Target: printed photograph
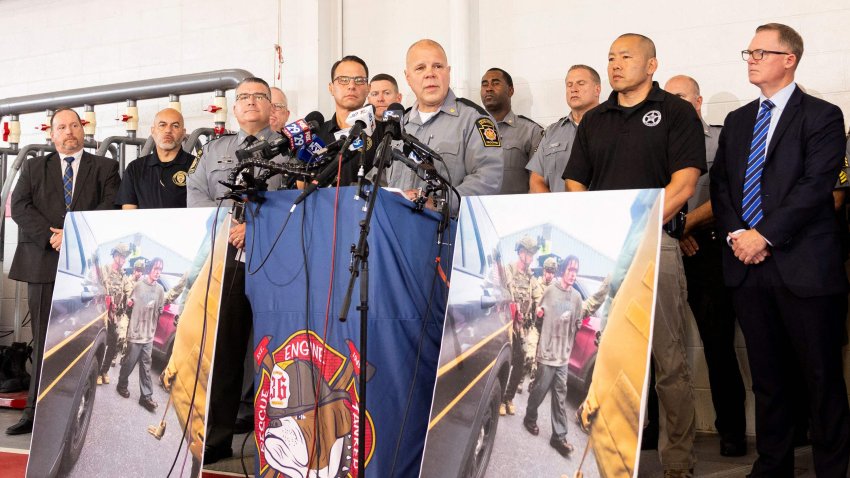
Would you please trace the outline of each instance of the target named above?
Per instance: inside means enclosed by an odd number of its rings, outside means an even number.
[[[205,429],[206,393],[215,340],[227,226],[212,208],[195,209],[71,212],[66,218],[47,334],[27,477],[155,476],[200,477]]]
[[[585,193],[464,198],[458,222],[451,281],[434,395],[420,476],[496,477],[501,476],[636,476],[644,392],[649,357],[660,228],[661,190],[629,190]]]

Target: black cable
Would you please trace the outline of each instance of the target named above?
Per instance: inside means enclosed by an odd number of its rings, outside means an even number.
[[[435,261],[434,273],[428,297],[428,301],[425,313],[422,317],[422,323],[420,331],[413,375],[408,392],[407,399],[400,428],[391,466],[390,477],[395,476],[395,468],[407,419],[410,409],[419,369],[421,355],[424,342],[426,328],[429,323],[429,316],[433,302],[433,298],[436,287],[441,261]],[[445,243],[438,241],[438,258],[442,258]],[[439,237],[440,232],[439,229],[435,235],[435,239]]]
[[[305,226],[306,220],[306,207],[302,208],[301,239],[301,246],[303,262],[303,266],[305,273],[305,285],[306,289],[305,298],[305,329],[309,348],[311,356],[311,364],[312,366],[313,342],[313,337],[311,333],[310,322],[310,299],[311,295],[310,286],[310,274],[308,265],[308,254],[306,246],[305,236],[306,230]],[[308,456],[308,466],[311,461],[309,456],[315,456],[317,444],[320,440],[321,431],[319,427],[315,427],[316,439],[312,442],[310,453]],[[317,380],[316,374],[311,374],[312,388],[315,391],[319,385]],[[320,399],[316,394],[316,402],[313,409],[317,411],[317,406]]]
[[[257,268],[252,271],[249,266],[253,261],[254,244],[257,236],[256,231],[256,213],[249,208],[251,207],[246,207],[254,221],[252,221],[252,240],[250,250],[251,253],[246,262],[246,272],[251,275],[253,275],[263,268],[263,267],[271,256],[275,248],[287,226],[293,212],[290,208],[289,214],[287,216],[270,247],[268,252]],[[297,272],[290,281],[280,285],[286,285],[297,277]]]
[[[173,471],[181,452],[184,441],[188,444],[189,438],[186,434],[190,423],[194,406],[206,341],[207,327],[208,302],[214,264],[215,252],[216,234],[219,215],[224,199],[220,199],[214,215],[211,230],[211,243],[209,257],[209,264],[206,288],[205,292],[203,314],[203,324],[195,375],[192,395],[190,400],[186,419],[182,431],[182,437],[167,476],[170,477]],[[219,310],[221,305],[221,295],[219,301]]]

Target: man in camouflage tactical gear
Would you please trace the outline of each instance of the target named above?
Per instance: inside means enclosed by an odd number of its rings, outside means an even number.
[[[535,240],[526,235],[517,242],[516,249],[518,258],[516,262],[508,265],[505,269],[506,282],[512,299],[511,308],[513,323],[511,335],[512,351],[510,378],[499,410],[500,415],[515,414],[515,407],[512,401],[526,372],[530,370],[534,360],[539,334],[534,324],[534,312],[542,296],[542,289],[539,283],[530,270],[530,265],[539,248]],[[530,363],[526,357],[531,357]]]
[[[108,320],[107,325],[107,333],[105,359],[102,364],[97,381],[98,384],[109,384],[108,371],[118,351],[118,324],[125,308],[126,298],[124,291],[124,274],[123,267],[130,252],[129,247],[126,243],[117,243],[111,251],[113,261],[109,264],[101,266],[101,277],[103,281],[106,295]]]

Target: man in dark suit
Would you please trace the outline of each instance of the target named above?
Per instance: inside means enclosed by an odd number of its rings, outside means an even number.
[[[118,163],[108,158],[92,155],[83,151],[83,128],[78,114],[72,109],[64,108],[56,111],[51,121],[51,137],[57,152],[44,157],[36,157],[25,162],[11,199],[12,218],[19,227],[19,239],[9,274],[9,278],[28,283],[28,302],[33,340],[33,372],[28,394],[27,405],[19,422],[5,429],[7,435],[31,433],[38,389],[41,363],[60,249],[63,241],[63,225],[66,212],[100,209],[112,209],[115,195],[119,186]]]
[[[793,477],[793,446],[794,420],[791,363],[798,360],[810,395],[811,437],[816,476],[846,477],[850,452],[850,418],[841,357],[848,286],[841,259],[839,237],[833,210],[832,190],[844,155],[843,117],[838,107],[803,93],[793,78],[803,52],[802,37],[788,26],[773,23],[760,26],[743,57],[747,61],[749,80],[761,90],[760,98],[727,115],[711,175],[711,198],[719,233],[728,240],[723,255],[725,284],[733,288],[733,303],[746,341],[756,403],[757,458],[750,477]]]

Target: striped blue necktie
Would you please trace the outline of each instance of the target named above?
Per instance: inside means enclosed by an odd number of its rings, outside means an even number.
[[[750,228],[754,228],[759,223],[763,216],[761,205],[761,178],[766,156],[767,138],[771,117],[771,110],[775,105],[769,100],[765,100],[761,105],[756,121],[747,166],[743,189],[743,199],[742,204],[743,218]]]
[[[72,200],[73,186],[73,173],[72,164],[75,158],[73,157],[67,157],[64,159],[67,163],[64,173],[63,178],[64,200],[66,211],[70,210]]]

